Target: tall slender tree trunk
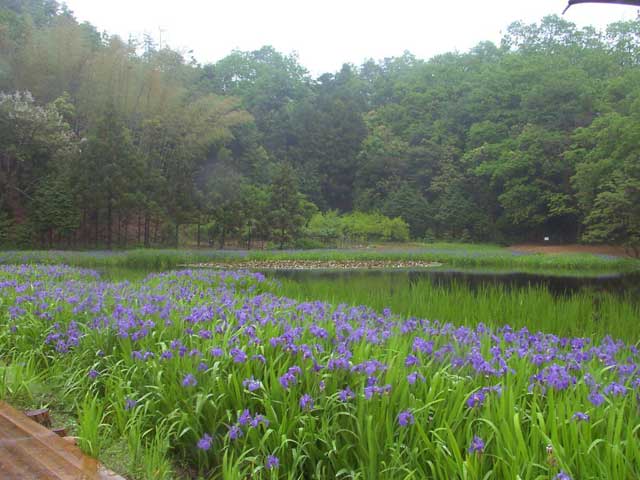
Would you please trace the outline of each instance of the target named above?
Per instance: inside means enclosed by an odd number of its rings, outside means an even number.
[[[124,233],[123,240],[123,245],[126,249],[128,242],[129,220],[129,214],[126,214],[123,220]]]
[[[87,211],[84,207],[82,212],[82,217],[80,229],[80,240],[83,244],[88,245],[89,241],[88,243],[86,236],[87,224]]]
[[[107,249],[112,250],[112,222],[113,218],[112,205],[112,195],[110,191],[108,196],[107,211],[107,229],[108,227],[107,236]]]
[[[141,240],[141,216],[139,211],[138,210],[137,217],[137,240],[136,242],[139,247]]]
[[[221,250],[224,249],[225,242],[226,238],[226,229],[223,227],[221,232],[220,239],[219,247]]]
[[[122,223],[121,214],[119,210],[117,213],[117,244],[119,247],[122,243],[121,229]]]
[[[150,215],[148,211],[145,212],[144,225],[144,245],[147,249],[150,245]]]
[[[157,244],[157,238],[159,227],[159,221],[157,218],[156,221],[154,223],[154,228],[152,238],[153,243],[156,244]]]
[[[95,222],[94,235],[95,245],[96,249],[98,246],[99,238],[99,208],[96,209],[95,218]]]
[[[201,226],[200,221],[198,221],[197,226],[197,246],[198,250],[200,248],[201,238]]]

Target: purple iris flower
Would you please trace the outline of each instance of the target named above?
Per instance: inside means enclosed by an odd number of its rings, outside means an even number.
[[[207,451],[211,448],[213,440],[213,438],[208,434],[204,434],[204,436],[198,441],[197,445],[198,449],[205,451]]]
[[[568,474],[563,471],[560,471],[554,478],[554,480],[572,480],[572,479]]]
[[[204,329],[201,329],[198,333],[199,336],[204,339],[211,339],[213,336],[212,332],[208,330]]]
[[[237,425],[232,425],[229,429],[229,437],[231,440],[235,440],[242,437],[244,433],[241,428]]]
[[[300,405],[301,409],[305,410],[309,410],[313,409],[314,405],[314,401],[312,397],[308,394],[304,394],[300,399]]]
[[[412,354],[410,354],[406,357],[405,362],[405,366],[408,367],[413,366],[419,364],[419,360],[418,357]]]
[[[279,381],[283,388],[288,389],[290,385],[295,384],[297,380],[295,376],[294,375],[287,372],[279,378]]]
[[[251,357],[252,360],[257,360],[264,364],[265,362],[266,364],[266,358],[264,355],[260,354],[256,354]]]
[[[588,396],[589,401],[594,405],[597,407],[603,404],[605,400],[605,397],[597,391],[592,391]]]
[[[480,407],[483,405],[486,398],[485,392],[481,389],[481,390],[473,393],[469,398],[466,403],[469,408]]]
[[[355,398],[355,395],[353,391],[348,387],[344,389],[340,390],[338,396],[341,402],[346,402],[350,400],[351,399]]]
[[[375,387],[373,386],[368,386],[364,388],[364,394],[366,399],[369,400],[372,398],[375,392]]]
[[[278,457],[277,457],[273,455],[269,455],[266,460],[265,464],[265,468],[268,469],[277,469],[279,466],[279,462],[280,464]]]
[[[604,388],[604,393],[609,395],[618,396],[625,395],[627,391],[627,389],[625,386],[615,382],[612,382]]]
[[[295,385],[297,382],[297,375],[301,374],[301,370],[299,366],[294,366],[289,368],[287,372],[278,379],[283,388],[288,389],[290,385]]]
[[[246,409],[239,415],[238,420],[238,424],[242,426],[246,426],[247,425],[251,422],[252,418],[250,413],[248,409]]]
[[[245,388],[251,392],[252,392],[259,389],[262,385],[260,381],[256,380],[252,377],[244,380],[242,384],[244,388]]]
[[[250,425],[252,428],[256,428],[261,424],[268,428],[269,424],[269,420],[266,417],[261,414],[256,414],[252,420],[251,419]]]
[[[415,423],[415,419],[413,415],[409,410],[406,410],[399,413],[397,419],[399,425],[403,427],[405,427],[409,425],[413,425]]]
[[[589,421],[590,418],[589,415],[582,412],[576,412],[572,417],[574,420],[579,421]]]
[[[483,440],[483,439],[476,435],[477,436],[474,436],[472,441],[468,450],[470,454],[471,453],[483,453],[485,448],[485,444]]]
[[[427,341],[420,337],[415,337],[413,344],[413,352],[420,352],[429,355],[433,352],[434,342],[432,341]]]
[[[235,363],[243,363],[248,359],[247,354],[243,351],[237,348],[230,349],[230,353]]]
[[[183,377],[182,384],[183,387],[193,387],[197,385],[197,381],[194,375],[192,374],[188,374]]]

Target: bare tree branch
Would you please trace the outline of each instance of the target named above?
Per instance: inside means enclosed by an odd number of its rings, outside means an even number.
[[[611,4],[619,4],[623,5],[636,6],[640,7],[640,0],[569,0],[568,4],[563,13],[563,14],[573,5],[585,3],[590,3]]]

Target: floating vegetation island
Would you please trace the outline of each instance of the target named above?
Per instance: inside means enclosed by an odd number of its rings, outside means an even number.
[[[416,269],[441,267],[443,263],[415,260],[387,260],[383,259],[375,260],[304,260],[288,259],[268,260],[248,260],[242,262],[242,267],[254,270],[352,270],[385,269]],[[229,267],[228,263],[217,262],[219,263],[203,263],[192,265],[185,265],[181,267],[196,268],[203,268],[224,269]]]

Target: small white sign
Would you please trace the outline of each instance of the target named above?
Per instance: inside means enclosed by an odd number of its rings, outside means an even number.
[[[544,237],[544,241],[549,241],[550,237],[546,236]]]

